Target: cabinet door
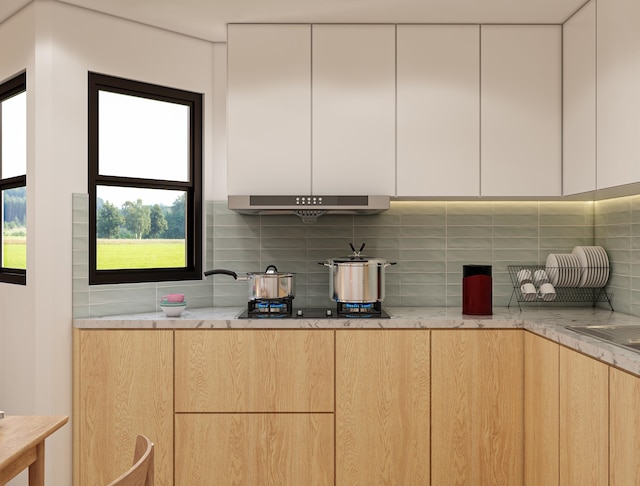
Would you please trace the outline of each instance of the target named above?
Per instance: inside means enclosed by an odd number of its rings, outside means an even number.
[[[563,195],[567,195],[596,190],[596,35],[595,0],[587,4],[563,24]]]
[[[176,412],[334,412],[333,330],[224,330],[212,332],[208,330],[180,330],[175,332],[175,380],[176,384],[175,401]]]
[[[176,433],[175,486],[244,485],[334,485],[334,453],[333,414],[176,414]]]
[[[314,194],[350,194],[395,195],[395,25],[312,25],[313,39],[313,87],[312,91],[313,113],[312,185]]]
[[[472,484],[515,485],[523,484],[523,333],[519,330],[432,330],[432,410],[431,417],[432,485]]]
[[[355,330],[336,332],[336,485],[405,484],[410,485],[429,484],[429,331],[391,330]]]
[[[480,182],[480,78],[479,26],[463,25],[398,25],[397,30],[397,196],[479,196]]]
[[[559,461],[558,431],[559,427],[559,345],[526,331],[524,337],[524,370],[525,374],[524,403],[524,417],[525,479],[523,483],[527,486],[535,486],[542,485],[549,486],[558,485]]]
[[[597,0],[597,160],[598,164],[597,177],[599,189],[631,183],[640,182],[640,138],[637,133],[640,122],[640,60],[640,28],[640,2],[629,0]]]
[[[640,483],[640,422],[640,378],[610,367],[610,461],[610,486],[636,485]]]
[[[561,196],[561,27],[550,25],[482,25],[481,33],[481,196]]]
[[[227,96],[228,164],[228,193],[232,195],[245,194],[309,194],[311,188],[311,25],[252,25],[230,24],[228,28],[228,81]]]
[[[75,484],[82,485],[108,484],[131,466],[137,434],[145,434],[155,443],[155,481],[158,486],[173,484],[173,360],[172,331],[150,330],[84,330],[74,329],[76,367],[74,389],[74,435],[75,463],[78,470]]]
[[[609,476],[608,465],[609,455],[608,396],[609,398],[608,366],[594,359],[567,348],[561,346],[560,356],[560,484],[564,486],[601,485],[608,484]]]

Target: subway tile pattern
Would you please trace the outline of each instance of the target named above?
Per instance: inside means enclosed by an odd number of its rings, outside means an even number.
[[[595,244],[602,246],[606,249],[610,264],[610,278],[606,288],[608,292],[613,293],[613,308],[617,311],[634,315],[640,315],[640,246],[638,245],[640,233],[636,227],[640,222],[640,196],[632,196],[595,202]]]
[[[575,245],[591,245],[594,241],[594,203],[574,202],[393,201],[390,210],[380,214],[365,216],[325,215],[312,224],[303,223],[297,216],[248,216],[229,211],[225,202],[207,201],[206,208],[205,269],[217,268],[231,270],[242,276],[249,272],[263,272],[271,263],[281,271],[296,272],[295,306],[308,307],[333,305],[329,295],[330,270],[324,264],[327,259],[350,255],[349,244],[366,245],[363,253],[395,263],[386,268],[385,306],[439,306],[460,307],[463,264],[492,264],[494,306],[508,305],[512,290],[507,265],[542,264],[550,252],[570,252]],[[249,285],[226,275],[204,276],[202,281],[177,283],[173,282],[100,286],[88,286],[88,199],[86,195],[74,195],[73,218],[73,293],[74,317],[91,317],[158,310],[158,298],[170,291],[184,292],[191,307],[246,306]],[[636,229],[628,219],[629,230],[640,234],[640,198],[636,210]],[[625,238],[618,235],[624,228],[606,228],[611,238]],[[640,306],[640,276],[634,281]],[[640,270],[640,244],[636,265]],[[630,270],[626,270],[631,294]],[[631,258],[628,254],[627,269],[631,268]]]

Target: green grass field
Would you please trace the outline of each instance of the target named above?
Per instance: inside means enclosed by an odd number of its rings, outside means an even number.
[[[3,255],[3,265],[5,268],[26,269],[26,238],[11,237],[13,238],[4,238]]]
[[[97,246],[97,270],[105,270],[131,268],[167,268],[184,267],[186,263],[185,240],[134,240],[112,239],[99,239]]]
[[[131,268],[169,268],[184,267],[186,263],[185,256],[185,240],[121,240],[99,239],[97,249],[97,265],[99,270]],[[3,250],[4,268],[26,269],[26,238],[5,238]]]

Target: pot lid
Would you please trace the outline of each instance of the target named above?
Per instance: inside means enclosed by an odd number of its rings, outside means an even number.
[[[329,259],[328,261],[332,263],[356,263],[358,262],[363,263],[368,262],[384,264],[386,260],[381,258],[377,258],[369,257],[366,255],[361,254],[361,252],[365,246],[364,242],[357,251],[351,242],[350,246],[354,254],[348,256]]]
[[[278,271],[275,265],[268,265],[264,272],[247,272],[248,277],[249,276],[272,277],[294,276],[294,273],[290,272],[278,272]]]
[[[339,257],[326,260],[331,263],[375,263],[382,264],[386,263],[386,260],[381,258],[372,258],[361,255],[359,256],[355,256]]]

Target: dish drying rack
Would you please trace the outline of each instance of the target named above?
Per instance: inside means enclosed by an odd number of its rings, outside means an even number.
[[[536,271],[542,270],[547,271],[546,265],[509,265],[508,269],[513,287],[512,294],[507,307],[511,307],[511,302],[515,299],[518,303],[519,308],[521,309],[520,302],[531,303],[571,303],[590,302],[594,306],[599,302],[604,302],[608,303],[612,311],[614,310],[611,302],[612,294],[606,292],[604,286],[592,287],[583,287],[573,286],[569,287],[561,286],[554,286],[555,290],[555,298],[552,300],[545,300],[539,291],[534,300],[527,299],[521,290],[521,284],[519,280],[520,271],[529,271],[533,276]],[[575,268],[574,271],[579,272],[586,269],[581,268]],[[609,269],[589,268],[589,270],[607,270]]]

